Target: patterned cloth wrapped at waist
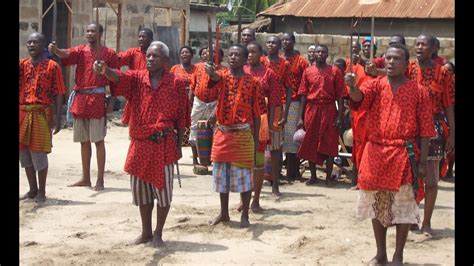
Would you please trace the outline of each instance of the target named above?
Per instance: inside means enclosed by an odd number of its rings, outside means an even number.
[[[246,123],[240,123],[236,124],[230,125],[225,125],[217,124],[217,128],[223,132],[229,132],[242,131],[246,131],[251,129],[250,124]]]
[[[171,122],[168,126],[165,122],[164,124],[156,125],[142,125],[138,127],[134,126],[130,127],[129,133],[130,137],[139,140],[149,140],[152,136],[161,137],[166,137],[172,132],[174,128],[173,129]]]
[[[105,91],[105,87],[97,87],[95,88],[79,90],[74,90],[70,93],[67,104],[67,108],[66,119],[69,124],[71,124],[73,119],[72,114],[70,111],[70,109],[74,100],[74,98],[77,93],[82,94],[105,94],[106,90]]]
[[[30,105],[20,105],[19,137],[20,149],[28,148],[32,151],[50,153],[52,144],[50,128],[52,128],[54,122],[52,109],[50,105],[36,104]]]
[[[241,168],[254,168],[254,140],[250,130],[250,125],[246,123],[244,124],[236,124],[229,126],[218,125],[214,135],[211,156],[212,161],[217,162],[225,162]]]
[[[369,136],[369,141],[375,144],[377,144],[387,146],[400,146],[405,147],[408,140],[409,141],[410,139],[380,139],[370,138]],[[414,142],[414,140],[412,140],[410,141]]]
[[[20,109],[21,111],[30,112],[38,112],[43,111],[49,108],[51,108],[51,105],[37,104],[23,104],[25,105],[20,105]]]

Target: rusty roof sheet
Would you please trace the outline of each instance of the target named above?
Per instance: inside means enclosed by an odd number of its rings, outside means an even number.
[[[360,17],[362,13],[362,17],[397,18],[417,18],[450,19],[454,18],[454,0],[381,0],[377,3],[373,4],[363,4],[372,1],[362,0],[290,0],[283,4],[276,4],[261,12],[257,15],[272,16],[285,16],[308,17],[324,17],[328,18],[339,17]]]

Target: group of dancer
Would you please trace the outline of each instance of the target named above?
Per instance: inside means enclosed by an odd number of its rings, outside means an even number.
[[[403,262],[403,250],[410,225],[414,229],[419,224],[418,203],[425,198],[424,217],[421,230],[428,235],[432,235],[431,218],[436,200],[441,158],[447,162],[454,157],[454,74],[437,55],[439,43],[435,37],[424,33],[416,38],[416,60],[410,62],[408,50],[401,35],[392,36],[389,47],[382,57],[370,58],[371,37],[351,43],[351,59],[339,60],[333,65],[328,63],[329,48],[321,43],[308,47],[308,61],[294,47],[296,39],[292,33],[269,37],[263,46],[256,41],[254,29],[247,28],[242,31],[241,44],[231,44],[224,66],[224,52],[209,45],[198,51],[202,62],[192,64],[194,52],[188,45],[178,49],[181,63],[168,69],[169,49],[165,42],[155,41],[151,30],[143,27],[138,34],[138,46],[119,53],[102,45],[103,26],[92,22],[86,29],[87,44],[60,50],[53,41],[47,46],[46,38],[40,33],[32,33],[26,42],[30,58],[20,59],[20,163],[25,169],[30,189],[21,199],[31,198],[39,202],[46,200],[45,188],[52,134],[59,133],[63,97],[66,93],[60,65],[46,56],[45,49],[57,57],[63,66],[75,65],[75,85],[68,99],[68,109],[73,119],[73,141],[81,143],[82,178],[69,186],[91,186],[90,170],[91,142],[96,144],[98,175],[94,190],[104,190],[106,116],[112,109],[116,96],[124,96],[127,100],[122,121],[129,126],[130,144],[124,168],[130,176],[133,203],[139,208],[143,231],[134,244],[150,242],[159,247],[163,245],[162,232],[169,211],[173,193],[174,166],[182,156],[181,149],[186,131],[190,129],[189,142],[192,146],[194,174],[207,173],[207,164],[199,157],[198,132],[202,127],[213,130],[210,157],[212,163],[213,189],[220,197],[220,213],[209,221],[210,226],[229,221],[229,192],[240,193],[240,227],[250,226],[249,211],[263,212],[259,199],[264,179],[265,152],[270,155],[272,195],[280,198],[279,182],[284,160],[286,164],[286,178],[290,181],[302,180],[299,169],[301,160],[308,160],[311,176],[306,185],[317,184],[316,165],[326,165],[326,184],[331,187],[334,158],[338,156],[341,125],[347,106],[350,110],[354,142],[352,152],[356,175],[352,182],[359,190],[357,217],[372,219],[377,248],[373,262],[387,262],[385,238],[388,225],[397,225],[397,240],[393,263]],[[157,199],[157,226],[152,231],[152,214]],[[294,140],[295,132],[301,128],[306,132],[300,143]],[[108,86],[113,101],[105,101]],[[120,71],[121,66],[128,66],[128,71]]]

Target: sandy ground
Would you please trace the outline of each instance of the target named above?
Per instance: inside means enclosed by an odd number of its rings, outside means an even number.
[[[173,203],[164,229],[165,247],[159,250],[148,244],[128,247],[127,243],[139,235],[141,228],[138,209],[131,202],[130,180],[123,167],[128,147],[128,128],[111,126],[106,137],[107,157],[105,179],[105,190],[97,192],[87,188],[68,188],[67,184],[77,181],[81,176],[80,145],[72,142],[72,131],[64,128],[53,140],[53,151],[49,156],[50,165],[47,186],[47,202],[40,204],[27,200],[20,202],[20,264],[25,265],[106,264],[122,265],[191,264],[231,264],[360,265],[375,254],[375,244],[370,220],[360,221],[354,217],[358,191],[349,190],[349,180],[341,178],[335,187],[327,188],[322,183],[309,187],[300,182],[280,186],[284,197],[277,201],[271,196],[271,187],[264,186],[260,205],[266,210],[261,214],[250,214],[251,227],[246,229],[239,229],[240,214],[234,208],[239,200],[238,194],[231,194],[230,199],[231,210],[229,223],[210,227],[206,222],[219,212],[219,198],[217,193],[212,192],[212,176],[193,176],[189,147],[183,148],[183,157],[180,161],[182,189],[175,178]],[[454,184],[441,181],[437,204],[432,221],[436,236],[428,239],[421,234],[409,233],[405,249],[405,262],[411,264],[431,264],[454,265]],[[395,227],[388,230],[388,255],[390,260],[395,248]],[[28,183],[22,168],[20,174],[20,194],[28,192]],[[95,183],[97,170],[95,152],[93,147],[92,168],[92,182]],[[154,213],[153,227],[157,221]]]

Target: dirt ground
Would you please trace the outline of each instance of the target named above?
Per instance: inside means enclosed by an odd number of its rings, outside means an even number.
[[[178,180],[174,180],[174,194],[170,212],[163,233],[166,247],[157,250],[148,243],[130,247],[127,243],[140,234],[141,227],[138,208],[131,203],[130,178],[123,170],[129,143],[128,128],[111,125],[107,132],[106,143],[107,154],[105,180],[105,190],[97,192],[87,188],[70,188],[66,185],[77,181],[81,176],[80,145],[72,142],[72,129],[64,129],[53,138],[53,151],[49,156],[49,170],[47,184],[47,202],[40,204],[30,200],[20,202],[20,264],[26,265],[104,264],[125,265],[186,264],[232,264],[351,265],[360,265],[375,255],[375,243],[370,220],[360,221],[354,217],[358,191],[349,190],[350,184],[348,179],[340,179],[336,187],[328,188],[322,182],[310,187],[298,182],[290,184],[286,183],[280,187],[283,197],[276,201],[271,195],[271,187],[264,186],[260,202],[265,211],[261,214],[250,213],[251,227],[244,229],[239,228],[240,214],[234,209],[239,201],[238,194],[230,194],[230,223],[208,226],[207,220],[219,213],[219,195],[212,191],[212,176],[196,176],[192,174],[191,148],[183,147],[183,158],[179,161],[182,187],[178,187]],[[440,181],[437,204],[432,221],[436,236],[429,238],[417,233],[409,233],[405,251],[405,262],[411,264],[431,264],[454,265],[454,183]],[[395,227],[388,230],[387,244],[389,261],[394,251],[395,243]],[[20,172],[20,194],[26,193],[29,187],[23,168]],[[95,183],[97,170],[95,152],[93,147],[92,166],[92,182]],[[154,213],[153,227],[157,221]],[[420,212],[422,218],[423,201]]]

